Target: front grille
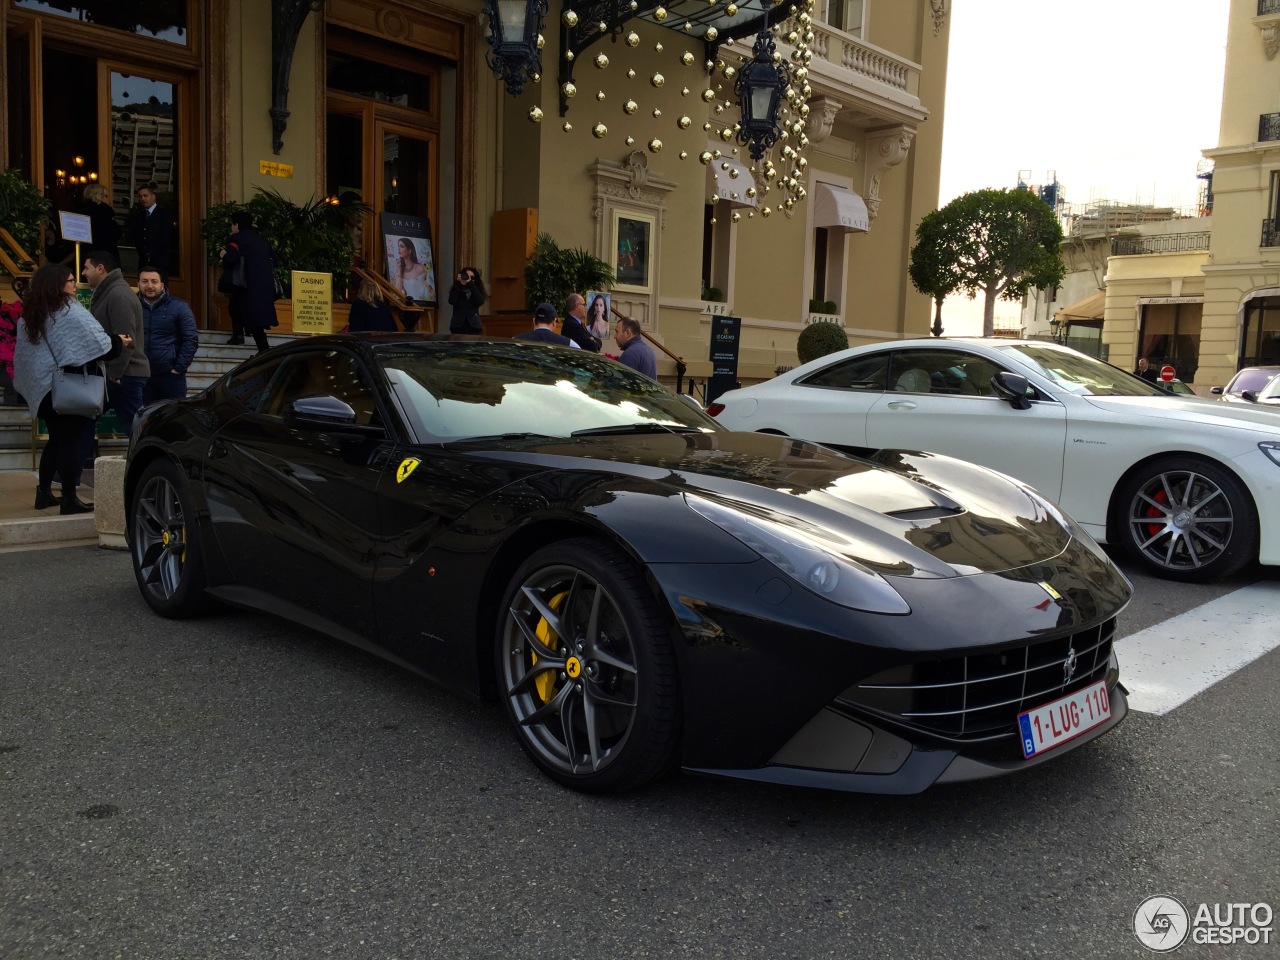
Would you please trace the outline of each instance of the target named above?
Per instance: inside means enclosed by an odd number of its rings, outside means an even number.
[[[1114,617],[1097,626],[1059,638],[987,652],[904,665],[880,673],[848,689],[837,702],[865,710],[946,739],[972,742],[987,741],[1016,733],[1016,715],[1105,678],[1108,669],[1116,626]]]

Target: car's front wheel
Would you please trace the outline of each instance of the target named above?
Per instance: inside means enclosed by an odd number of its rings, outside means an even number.
[[[1256,556],[1259,538],[1257,515],[1248,492],[1234,475],[1211,462],[1186,457],[1161,459],[1145,466],[1130,479],[1122,492],[1119,505],[1123,512],[1123,544],[1129,553],[1161,577],[1188,582],[1208,582],[1234,573]]]
[[[615,792],[638,787],[667,772],[674,765],[680,732],[677,677],[670,628],[636,565],[613,546],[591,539],[576,539],[550,545],[531,556],[515,574],[506,594],[497,638],[496,667],[499,691],[521,747],[546,774],[566,786],[589,792]]]
[[[146,602],[156,613],[169,618],[192,618],[208,611],[213,603],[204,591],[206,583],[197,529],[186,484],[177,465],[170,460],[162,459],[153,462],[145,468],[135,488],[131,513],[131,550],[136,579]]]

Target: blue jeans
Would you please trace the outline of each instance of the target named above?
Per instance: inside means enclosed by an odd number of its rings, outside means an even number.
[[[148,378],[139,376],[124,376],[119,383],[108,381],[108,401],[110,406],[116,413],[121,425],[122,431],[128,436],[131,432],[134,418],[143,404],[143,392]]]

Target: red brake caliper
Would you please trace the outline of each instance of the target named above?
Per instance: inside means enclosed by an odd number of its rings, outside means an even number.
[[[1148,537],[1154,537],[1162,531],[1163,525],[1152,524],[1148,525],[1147,532]],[[1162,504],[1167,503],[1168,499],[1167,495],[1164,489],[1160,489],[1155,495],[1153,499]],[[1152,518],[1163,516],[1162,512],[1155,507],[1148,505],[1146,515]]]

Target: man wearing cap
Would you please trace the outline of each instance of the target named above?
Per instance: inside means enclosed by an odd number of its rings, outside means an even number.
[[[556,310],[550,303],[542,303],[534,311],[535,329],[516,335],[513,339],[517,339],[568,346],[573,346],[572,342],[566,337],[556,333],[553,328],[556,317]]]

